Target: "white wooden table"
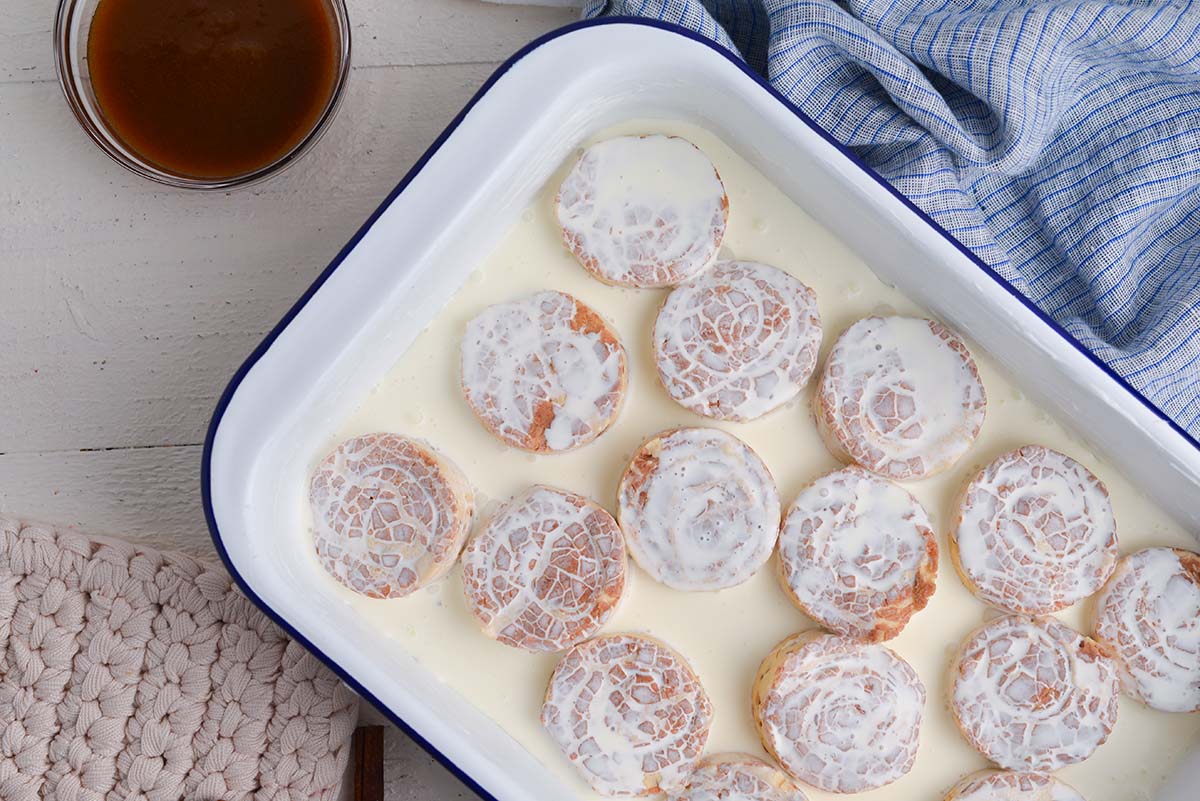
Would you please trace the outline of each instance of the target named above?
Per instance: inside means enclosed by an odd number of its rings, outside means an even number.
[[[57,0],[9,0],[0,16],[0,512],[133,539],[214,559],[198,496],[201,446],[213,405],[235,368],[285,312],[501,60],[533,37],[576,18],[577,11],[488,5],[472,0],[347,0],[353,31],[353,69],[344,104],[327,135],[305,159],[267,184],[226,195],[167,190],[123,171],[91,144],[72,117],[54,76],[51,33]],[[386,745],[389,798],[417,801],[473,796],[398,731],[391,730]]]

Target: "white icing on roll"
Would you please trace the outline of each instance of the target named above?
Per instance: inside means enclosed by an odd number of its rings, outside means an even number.
[[[1149,548],[1124,557],[1095,603],[1094,635],[1114,650],[1124,690],[1154,709],[1169,712],[1200,712],[1200,555],[1184,550],[1164,548]]]
[[[607,283],[637,287],[659,287],[672,285],[696,276],[708,266],[720,247],[726,227],[728,202],[722,182],[711,162],[699,149],[682,138],[656,135],[617,137],[588,147],[563,181],[556,199],[557,217],[566,246],[592,275]]]
[[[559,452],[576,448],[595,439],[612,423],[621,408],[627,381],[627,354],[610,327],[593,310],[566,293],[546,291],[518,301],[490,306],[469,322],[461,350],[462,385],[468,404],[487,429],[506,443],[535,452]]]
[[[549,487],[536,486],[508,502],[468,544],[463,554],[463,579],[468,605],[488,635],[508,645],[532,651],[560,651],[595,634],[612,615],[624,592],[626,571],[625,545],[618,525],[608,512],[585,497]]]
[[[1116,722],[1119,685],[1116,666],[1099,644],[1053,619],[1012,615],[992,620],[972,634],[963,645],[952,668],[951,707],[962,734],[975,749],[1000,766],[1012,770],[1051,771],[1087,758],[1106,740]]]
[[[764,463],[748,445],[727,432],[706,428],[681,428],[664,431],[643,443],[622,476],[618,494],[618,516],[630,552],[639,565],[655,579],[674,588],[685,590],[716,590],[743,583],[769,559],[779,533],[780,503],[776,485]]]
[[[790,775],[825,791],[842,793],[860,792],[888,784],[907,774],[915,762],[926,695],[923,684],[911,666],[888,648],[834,635],[804,633],[785,640],[763,661],[754,688],[752,701],[755,718],[764,747]]]
[[[792,400],[809,380],[814,369],[821,340],[821,325],[814,291],[779,268],[747,261],[725,261],[671,292],[658,313],[653,331],[656,365],[659,378],[672,398],[691,411],[711,418],[744,421],[756,418]]]
[[[1033,444],[1001,456],[982,470],[967,486],[962,497],[957,525],[951,529],[951,547],[959,570],[969,588],[981,600],[1000,609],[1031,614],[1042,614],[1057,611],[1095,593],[1112,573],[1118,556],[1116,525],[1106,487],[1088,469],[1065,455]]]
[[[1028,772],[1015,772],[987,770],[968,776],[951,789],[944,801],[1086,801],[1077,791],[1057,778],[1044,774]]]
[[[309,498],[313,513],[315,548],[321,564],[336,580],[353,590],[373,598],[402,597],[440,577],[453,565],[466,538],[473,513],[473,496],[467,481],[454,465],[417,441],[393,433],[374,433],[346,440],[319,464],[310,482]]]
[[[822,477],[801,492],[788,511],[779,539],[779,567],[782,584],[794,602],[813,619],[832,631],[860,639],[880,641],[896,636],[915,612],[923,608],[934,591],[938,556],[936,540],[926,511],[914,497],[899,486],[854,465]]]
[[[806,796],[786,774],[757,758],[745,754],[727,753],[704,757],[691,775],[686,789],[669,797],[669,801],[806,801]]]
[[[816,415],[820,432],[834,454],[898,481],[925,478],[949,467],[965,453],[977,436],[985,416],[986,395],[974,361],[963,342],[945,326],[930,320],[900,317],[871,317],[856,322],[839,337],[826,361],[818,387]]]
[[[663,643],[648,637],[616,633],[597,637],[572,648],[554,670],[541,713],[542,725],[595,791],[604,795],[645,795],[682,790],[703,750],[712,720],[711,702],[685,659]]]

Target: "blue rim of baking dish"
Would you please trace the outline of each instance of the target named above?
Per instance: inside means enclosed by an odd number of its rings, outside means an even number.
[[[498,67],[285,315],[239,367],[217,403],[204,441],[201,470],[201,493],[205,517],[217,553],[241,590],[274,622],[314,654],[355,691],[370,702],[436,760],[482,798],[497,801],[493,795],[386,706],[337,663],[309,641],[259,597],[239,573],[225,549],[213,510],[211,492],[211,455],[217,429],[232,398],[245,377],[282,332],[355,247],[400,193],[405,189],[491,87],[519,61],[543,45],[582,29],[611,25],[632,25],[655,28],[698,42],[714,50],[788,108],[802,122],[840,152],[883,189],[890,193],[1036,316],[1200,452],[1200,442],[1179,425],[970,250],[772,86],[735,54],[694,32],[672,23],[637,17],[608,17],[574,22],[532,40]]]

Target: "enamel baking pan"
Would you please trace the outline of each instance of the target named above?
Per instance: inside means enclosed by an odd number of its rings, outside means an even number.
[[[327,433],[348,416],[536,195],[547,179],[588,134],[633,117],[678,118],[710,129],[768,177],[796,203],[845,242],[882,278],[963,332],[1000,361],[1028,394],[1052,410],[1183,523],[1200,532],[1200,446],[939,227],[733,57],[683,29],[649,21],[605,20],[576,24],[534,41],[500,68],[238,371],[217,406],[203,451],[203,497],[212,537],[230,572],[250,598],[478,791],[499,800],[568,798],[570,792],[506,733],[430,674],[395,641],[380,637],[340,603],[325,602],[316,560],[305,558],[298,534],[289,528],[303,502],[307,461]],[[1200,778],[1200,766],[1193,764],[1192,778],[1178,777],[1182,789]]]

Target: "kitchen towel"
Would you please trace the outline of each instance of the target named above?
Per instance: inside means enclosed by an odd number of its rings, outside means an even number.
[[[584,16],[637,15],[678,23],[736,52],[789,99],[900,190],[1193,436],[1200,438],[1200,2],[1048,0],[587,0]]]
[[[0,518],[0,798],[4,801],[155,801],[159,799],[208,801],[334,801],[339,793],[358,710],[358,698],[303,647],[285,635],[233,587],[225,571],[184,556]]]

